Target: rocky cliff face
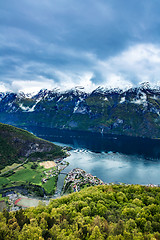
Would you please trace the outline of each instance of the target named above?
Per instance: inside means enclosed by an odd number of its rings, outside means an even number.
[[[6,123],[22,126],[32,125],[33,126],[44,126],[53,128],[70,129],[93,131],[104,133],[109,133],[129,135],[134,136],[149,137],[153,138],[160,137],[160,88],[152,89],[147,84],[143,84],[137,88],[132,88],[125,91],[117,89],[105,89],[99,88],[91,93],[86,93],[82,90],[74,89],[70,91],[62,92],[45,90],[41,90],[38,94],[31,96],[23,94],[7,93],[0,93],[0,121]]]

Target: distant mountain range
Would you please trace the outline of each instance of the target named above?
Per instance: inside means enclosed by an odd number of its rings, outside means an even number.
[[[0,93],[0,120],[1,122],[19,126],[38,126],[63,129],[70,129],[106,133],[155,138],[160,138],[160,87],[152,88],[147,84],[143,83],[140,87],[128,89],[124,91],[119,89],[108,89],[98,88],[90,93],[84,92],[83,88],[76,88],[69,91],[61,92],[57,90],[41,90],[38,94],[32,95],[21,93]]]

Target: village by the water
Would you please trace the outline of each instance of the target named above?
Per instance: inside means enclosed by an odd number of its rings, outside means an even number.
[[[5,200],[0,201],[0,211],[1,211],[5,208],[10,211],[15,211],[20,209],[35,206],[39,206],[37,205],[42,204],[47,205],[52,197],[48,198],[46,195],[45,198],[40,199],[34,197],[30,194],[25,195],[25,196],[18,191],[14,190],[10,190],[12,191],[7,191],[2,193],[2,197],[5,197]],[[104,184],[102,180],[101,180],[95,176],[93,176],[90,174],[79,168],[75,168],[68,173],[65,178],[64,183],[61,194],[62,195],[67,193],[76,192],[80,191],[82,188],[95,185]],[[54,176],[58,176],[68,165],[69,163],[67,162],[62,158],[51,161],[44,161],[39,163],[39,165],[44,167],[44,175],[41,181],[43,183],[42,184],[47,182],[50,178]]]
[[[87,187],[89,186],[100,185],[104,184],[102,180],[101,180],[95,176],[93,176],[89,173],[88,173],[83,170],[79,168],[78,168],[71,170],[67,175],[64,182],[63,192],[65,193],[67,192],[69,193],[73,191],[75,192],[79,191],[86,186]]]
[[[63,187],[62,188],[61,195],[62,195],[74,192],[78,192],[82,189],[86,187],[107,184],[98,178],[99,177],[94,176],[79,168],[76,168],[70,171],[67,175],[63,170],[70,164],[62,158],[60,158],[53,161],[45,161],[37,163],[39,164],[39,165],[44,167],[43,178],[41,179],[42,185],[43,187],[43,184],[47,183],[48,180],[54,176],[58,176],[60,174],[64,174],[66,175],[64,181]],[[9,211],[15,211],[24,208],[30,207],[37,206],[40,204],[47,205],[51,199],[55,198],[55,196],[49,196],[51,197],[46,196],[42,198],[38,198],[34,196],[31,194],[24,194],[14,189],[15,190],[6,190],[6,191],[2,193],[2,196],[5,200],[0,201],[0,211],[1,211],[6,208]],[[150,184],[147,186],[157,186],[158,188],[158,185],[154,185]],[[115,184],[113,183],[107,183],[110,184]],[[121,184],[125,184],[123,183],[118,183]],[[130,184],[126,184],[124,185],[128,185]]]

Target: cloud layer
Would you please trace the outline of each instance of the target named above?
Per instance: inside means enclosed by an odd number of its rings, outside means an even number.
[[[151,1],[149,0],[123,0],[119,1],[115,0],[102,0],[98,1],[94,0],[79,1],[69,0],[40,0],[36,1],[26,0],[4,0],[0,4],[0,91],[6,90],[31,92],[46,88],[50,89],[58,87],[63,90],[77,86],[84,86],[88,92],[99,86],[123,88],[127,86],[137,86],[140,82],[148,81],[154,85],[160,83],[160,72],[159,68],[160,62],[160,18],[159,14],[160,6],[160,2],[156,0]]]

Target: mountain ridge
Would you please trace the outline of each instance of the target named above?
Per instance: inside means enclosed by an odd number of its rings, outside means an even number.
[[[35,126],[41,126],[53,128],[89,131],[113,134],[155,138],[160,138],[160,87],[152,88],[146,83],[142,83],[140,87],[131,88],[126,90],[116,89],[106,89],[99,87],[90,93],[84,92],[84,89],[75,88],[68,91],[61,92],[57,89],[51,90],[44,89],[39,91],[40,92],[32,96],[21,93],[18,94],[14,93],[0,93],[0,122],[21,126],[26,126],[30,125]]]

